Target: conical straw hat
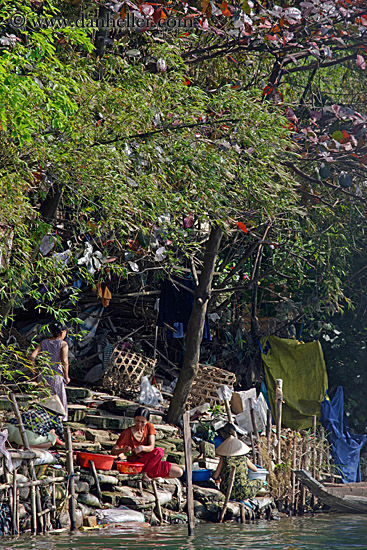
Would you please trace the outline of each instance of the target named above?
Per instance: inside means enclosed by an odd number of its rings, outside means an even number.
[[[229,456],[227,457],[236,456],[240,456],[244,455],[248,453],[250,449],[247,445],[240,440],[231,435],[221,444],[216,448],[216,454],[220,456]]]
[[[54,413],[62,416],[66,416],[66,412],[64,407],[58,395],[53,395],[46,400],[41,400],[37,403],[46,409]]]

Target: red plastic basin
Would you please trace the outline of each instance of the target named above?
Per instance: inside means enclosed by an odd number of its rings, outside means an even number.
[[[143,470],[144,464],[138,463],[134,463],[119,461],[121,462],[116,462],[116,465],[117,469],[120,473],[129,474],[137,474],[141,472]]]
[[[92,460],[96,468],[96,469],[107,470],[111,470],[115,457],[113,456],[77,451],[76,454],[76,458],[77,464],[85,468],[89,468],[89,461]]]

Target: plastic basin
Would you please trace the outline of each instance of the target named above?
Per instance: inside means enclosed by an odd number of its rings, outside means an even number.
[[[207,481],[211,478],[212,470],[213,469],[202,469],[200,470],[193,470],[192,473],[192,481],[195,482]],[[186,480],[186,471],[184,471],[183,475],[183,479]]]
[[[255,480],[259,479],[263,481],[266,481],[267,476],[269,473],[267,470],[261,467],[257,466],[257,472],[254,472],[250,470],[248,471],[250,480]]]
[[[76,463],[82,467],[89,468],[89,461],[92,460],[96,468],[96,469],[107,470],[111,470],[115,457],[107,455],[85,452],[77,451],[76,454]]]
[[[141,472],[143,470],[144,464],[138,463],[134,463],[120,461],[116,463],[117,470],[121,473],[126,474],[137,474]]]

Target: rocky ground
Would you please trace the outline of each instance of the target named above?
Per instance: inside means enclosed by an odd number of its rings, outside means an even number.
[[[119,513],[120,521],[146,521],[152,524],[159,523],[157,501],[152,484],[142,483],[141,474],[131,475],[118,473],[115,463],[112,470],[96,470],[102,495],[102,502],[99,498],[94,477],[89,469],[78,466],[74,458],[77,501],[77,526],[93,526],[99,523],[109,523],[115,518],[114,514]],[[65,424],[71,427],[74,451],[87,451],[108,454],[122,430],[133,424],[133,417],[138,403],[82,388],[68,387],[69,421]],[[186,486],[181,480],[159,479],[157,483],[157,494],[163,514],[163,522],[172,523],[186,523]],[[166,460],[184,466],[183,440],[179,428],[163,423],[164,412],[151,409],[151,419],[156,429],[156,446],[164,448]],[[194,484],[195,514],[197,520],[210,521],[218,521],[225,497],[217,488],[212,481]],[[215,447],[210,443],[196,442],[193,446],[193,460],[198,462],[200,467],[215,467]],[[38,476],[66,475],[66,455],[62,447],[52,453],[56,463],[38,467]],[[269,496],[258,497],[252,509],[246,507],[246,517],[250,519],[256,517],[274,517],[274,507]],[[67,497],[66,482],[56,485],[56,499],[60,527],[67,527],[69,521],[65,505]],[[241,515],[240,504],[230,501],[225,518],[227,520],[239,520]],[[29,506],[27,499],[21,498],[21,525],[25,530],[29,525]],[[6,396],[0,397],[0,406],[3,422],[11,413],[11,405]],[[22,465],[17,470],[21,476]],[[111,511],[120,508],[120,513]],[[21,395],[18,406],[22,406]]]

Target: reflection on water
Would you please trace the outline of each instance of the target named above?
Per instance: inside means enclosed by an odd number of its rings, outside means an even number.
[[[307,550],[367,549],[367,516],[320,515],[313,517],[283,519],[277,522],[261,522],[243,525],[235,524],[216,525],[212,524],[202,524],[196,527],[194,536],[189,538],[186,526],[173,526],[154,528],[143,524],[126,527],[122,529],[107,529],[96,531],[65,533],[35,537],[29,535],[0,539],[0,550],[15,550],[182,550],[257,550],[261,549],[284,550],[298,549]]]

